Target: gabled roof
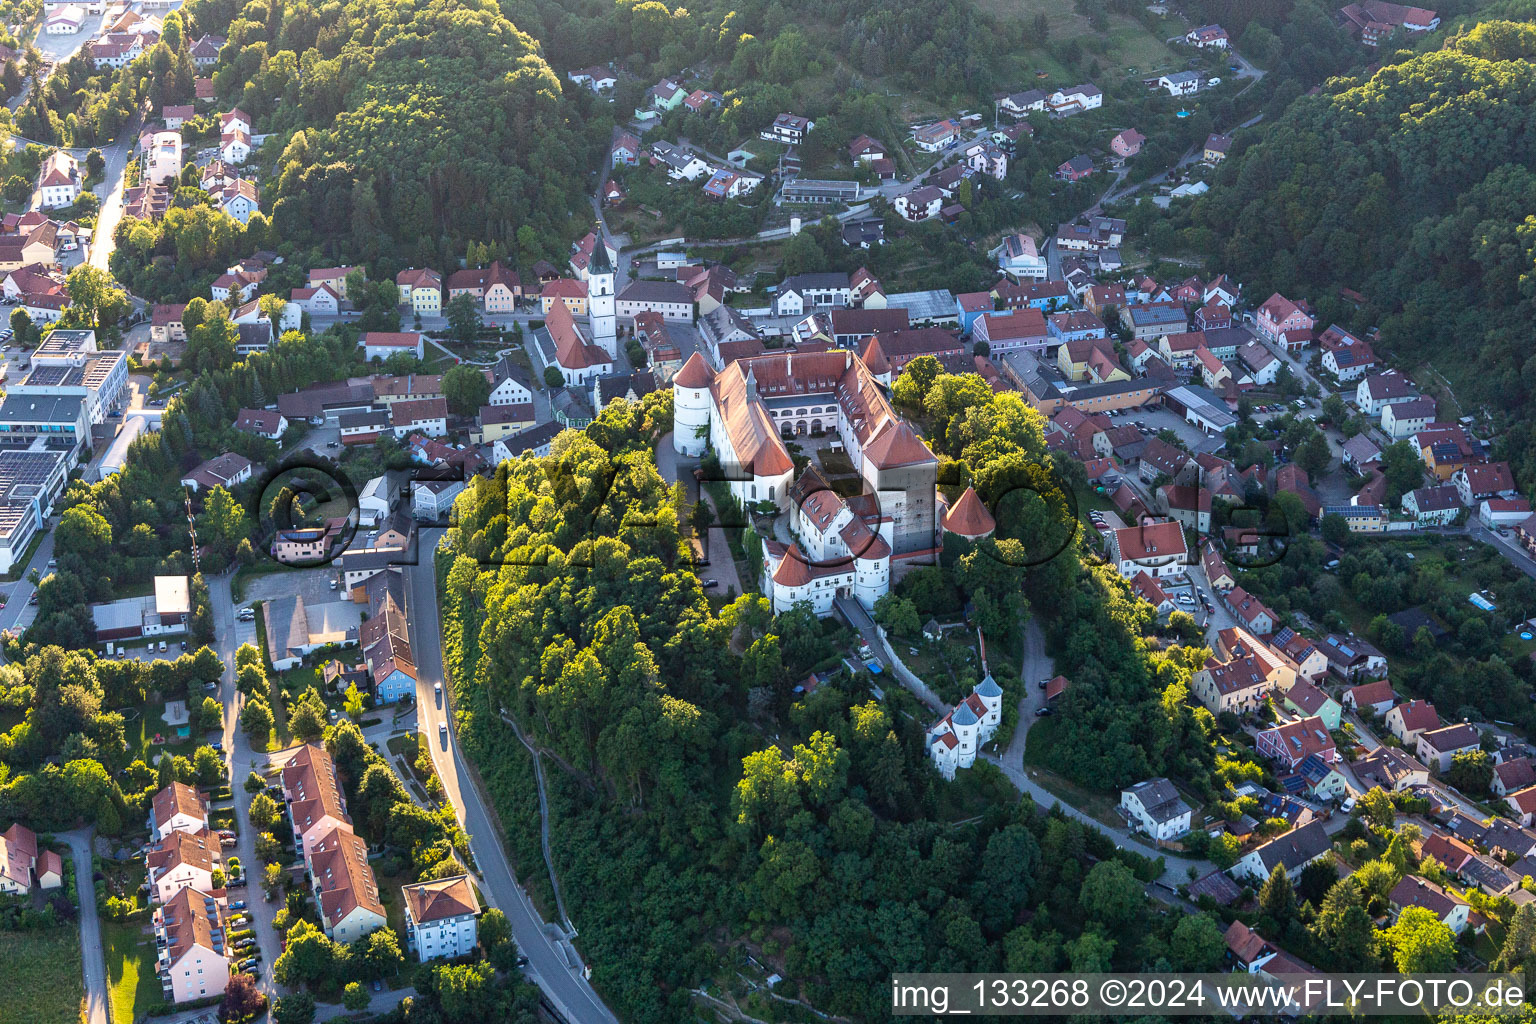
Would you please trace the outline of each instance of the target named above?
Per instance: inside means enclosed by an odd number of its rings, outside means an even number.
[[[206,822],[208,812],[207,805],[197,790],[178,781],[174,781],[156,793],[152,802],[154,816],[156,823],[162,826],[178,813],[186,814]]]
[[[1278,837],[1254,849],[1267,874],[1277,865],[1283,865],[1287,871],[1295,870],[1328,851],[1332,843],[1320,819]]]
[[[403,886],[402,891],[411,920],[421,923],[477,914],[479,909],[478,902],[467,875],[458,876]]]

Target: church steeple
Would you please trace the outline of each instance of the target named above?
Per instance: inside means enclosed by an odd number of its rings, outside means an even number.
[[[748,400],[756,400],[758,397],[758,387],[753,369],[749,366],[747,373],[745,386],[746,396]]]

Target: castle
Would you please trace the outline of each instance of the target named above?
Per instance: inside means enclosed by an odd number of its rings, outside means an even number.
[[[696,352],[674,378],[674,447],[680,454],[697,457],[710,447],[717,453],[732,495],[745,507],[767,502],[784,512],[794,511],[789,523],[794,542],[763,539],[763,590],[777,613],[808,600],[819,616],[829,614],[836,597],[853,597],[869,610],[889,588],[892,559],[928,555],[935,547],[937,459],[908,423],[897,416],[878,380],[853,352],[838,349],[811,353],[775,353],[731,362],[717,375]],[[785,439],[824,431],[836,433],[862,482],[862,492],[847,500],[836,494],[819,472],[809,471],[797,482]]]

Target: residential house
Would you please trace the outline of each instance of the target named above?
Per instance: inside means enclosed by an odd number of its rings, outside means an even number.
[[[1358,678],[1378,678],[1386,672],[1387,665],[1385,656],[1366,641],[1352,635],[1328,634],[1318,648],[1328,660],[1330,671],[1346,681],[1352,681]]]
[[[1436,403],[1434,399],[1426,396],[1419,396],[1407,401],[1389,403],[1382,408],[1380,421],[1383,432],[1394,440],[1402,440],[1421,432],[1435,419]]]
[[[1294,883],[1306,866],[1325,857],[1331,852],[1332,842],[1321,821],[1313,821],[1256,847],[1239,860],[1232,870],[1233,874],[1249,880],[1256,885],[1268,880],[1275,867],[1281,867]]]
[[[1504,800],[1512,815],[1522,827],[1531,826],[1533,817],[1536,813],[1536,784],[1528,787],[1514,791],[1505,795]]]
[[[188,885],[182,888],[153,911],[152,921],[157,953],[155,966],[165,1004],[173,1004],[215,998],[223,994],[229,982],[232,947],[220,899],[206,889]]]
[[[1523,756],[1499,762],[1494,767],[1494,775],[1490,785],[1491,791],[1497,795],[1504,796],[1521,789],[1536,785],[1536,764],[1531,758]]]
[[[1410,36],[1432,31],[1440,25],[1440,19],[1435,11],[1406,6],[1382,0],[1357,0],[1338,10],[1336,18],[1352,35],[1359,38],[1363,44],[1374,47],[1390,39],[1400,32]]]
[[[641,153],[641,143],[637,136],[629,132],[619,132],[615,138],[610,153],[610,166],[614,167],[623,166],[638,166]]]
[[[1433,706],[1427,702],[1419,699],[1414,699],[1394,707],[1387,713],[1384,721],[1389,733],[1406,747],[1417,747],[1417,742],[1421,734],[1438,730],[1442,727],[1440,719]]]
[[[959,124],[951,119],[945,119],[916,129],[913,133],[913,139],[918,148],[924,152],[932,153],[941,151],[958,141],[961,133]]]
[[[401,304],[409,306],[416,316],[441,316],[443,280],[441,274],[428,268],[413,268],[399,272],[395,278]]]
[[[1378,716],[1385,715],[1397,705],[1397,696],[1389,680],[1382,679],[1348,688],[1343,695],[1343,705],[1362,714],[1367,713]]]
[[[885,159],[888,153],[887,147],[880,141],[869,136],[860,134],[847,147],[850,159],[856,163],[871,163],[876,160]]]
[[[713,169],[701,156],[690,150],[662,140],[652,144],[652,164],[664,166],[669,179],[675,181],[695,181],[710,175]]]
[[[1038,250],[1035,240],[1029,234],[1015,233],[1004,237],[1000,245],[992,253],[996,258],[999,271],[1014,280],[1045,280],[1047,275],[1047,260]]]
[[[1120,808],[1133,829],[1140,831],[1158,841],[1170,840],[1189,832],[1192,810],[1167,778],[1153,778],[1122,790]]]
[[[1298,351],[1309,343],[1316,319],[1301,305],[1276,292],[1260,306],[1256,314],[1255,324],[1260,334],[1289,351]]]
[[[1315,755],[1329,763],[1338,761],[1340,756],[1325,724],[1320,718],[1311,717],[1286,723],[1260,732],[1256,738],[1256,750],[1259,755],[1276,763],[1280,768],[1294,769],[1307,757]]]
[[[1455,755],[1459,753],[1474,751],[1480,748],[1481,735],[1475,727],[1462,723],[1431,730],[1427,729],[1418,733],[1416,741],[1416,754],[1422,762],[1442,773],[1448,770]]]
[[[229,490],[250,479],[252,472],[252,462],[236,453],[224,453],[200,464],[181,478],[179,483],[195,492],[219,486]]]
[[[761,132],[760,137],[768,141],[774,141],[790,146],[796,146],[803,142],[805,135],[815,128],[814,122],[800,116],[788,113],[780,113],[769,128]]]
[[[39,863],[39,849],[36,835],[32,830],[17,822],[8,827],[0,836],[0,893],[24,897],[30,890],[32,884],[34,869]]]
[[[1409,754],[1395,747],[1382,746],[1356,760],[1351,766],[1357,779],[1366,787],[1379,786],[1389,792],[1400,792],[1428,784],[1428,769]]]
[[[1406,378],[1397,370],[1389,370],[1382,373],[1368,376],[1361,380],[1356,390],[1356,403],[1365,415],[1378,418],[1386,404],[1414,401],[1418,396]]]
[[[1451,482],[1456,488],[1463,505],[1474,506],[1487,499],[1494,498],[1512,498],[1518,495],[1508,462],[1469,464],[1452,475]]]
[[[1410,875],[1404,877],[1392,890],[1389,896],[1389,909],[1394,922],[1408,907],[1416,907],[1428,910],[1455,934],[1459,935],[1467,927],[1470,906],[1465,900],[1442,887],[1421,877]]]
[[[1046,105],[1052,115],[1059,117],[1070,116],[1077,113],[1101,108],[1103,104],[1103,94],[1098,87],[1090,83],[1057,90],[1048,97]]]
[[[588,291],[585,281],[566,278],[560,278],[546,283],[541,290],[541,312],[547,317],[555,304],[563,304],[572,315],[583,316],[587,314]]]
[[[347,826],[334,827],[316,838],[305,851],[315,898],[324,934],[338,943],[349,944],[387,925],[386,912],[380,900],[377,882],[368,860],[367,844]]]
[[[1202,544],[1201,564],[1211,588],[1220,594],[1235,588],[1235,580],[1217,548],[1208,540]]]
[[[1443,484],[1435,486],[1419,488],[1404,494],[1401,503],[1403,512],[1414,517],[1417,523],[1423,526],[1448,525],[1459,517],[1463,509],[1457,489],[1453,485]]]
[[[973,322],[972,337],[975,342],[988,346],[986,350],[993,356],[1008,352],[1021,350],[1042,351],[1049,345],[1049,330],[1045,317],[1038,309],[1026,308],[1004,313],[986,313]]]
[[[1209,135],[1204,145],[1202,155],[1203,162],[1213,165],[1222,162],[1226,157],[1230,149],[1232,141],[1232,134],[1214,133]]]
[[[1171,96],[1179,97],[1192,95],[1199,91],[1204,77],[1199,71],[1182,71],[1163,74],[1157,80],[1156,84],[1167,91]]]
[[[1309,682],[1300,679],[1284,693],[1283,702],[1286,707],[1305,717],[1315,717],[1322,721],[1327,729],[1334,730],[1339,728],[1342,714],[1342,709],[1339,703],[1321,689]]]
[[[223,873],[218,838],[207,829],[197,832],[172,831],[149,845],[146,854],[147,878],[152,899],[159,903],[167,902],[188,885],[204,892],[214,892],[213,873],[216,869]]]
[[[1239,349],[1238,358],[1247,371],[1249,377],[1255,386],[1262,387],[1275,383],[1282,364],[1278,357],[1257,341],[1249,341]]]
[[[1088,155],[1079,154],[1060,164],[1056,170],[1056,177],[1069,182],[1076,182],[1092,174],[1095,169],[1092,159]]]
[[[943,206],[944,196],[941,190],[934,186],[926,185],[918,185],[897,196],[894,204],[897,212],[903,219],[914,222],[925,220],[937,215]]]
[[[1278,625],[1278,616],[1257,598],[1245,591],[1242,587],[1235,586],[1222,597],[1224,602],[1243,626],[1256,635],[1266,635],[1274,632]]]
[[[407,944],[421,963],[438,958],[454,958],[471,955],[476,948],[479,902],[467,874],[402,886],[404,919]]]
[[[1276,957],[1278,950],[1240,920],[1235,920],[1227,927],[1223,937],[1230,957],[1235,965],[1235,970],[1245,973],[1256,973],[1268,962]]]
[[[208,830],[208,802],[195,788],[174,780],[155,794],[151,802],[149,824],[152,840],[162,840],[174,831],[198,833]]]
[[[1044,92],[1038,89],[1032,89],[1013,93],[1000,97],[995,103],[995,112],[999,120],[1021,121],[1030,113],[1045,111],[1048,98]]]
[[[1128,128],[1114,136],[1110,143],[1111,150],[1117,155],[1123,158],[1127,158],[1137,155],[1147,138],[1134,128]]]
[[[1225,29],[1216,24],[1208,24],[1193,29],[1184,36],[1185,43],[1201,48],[1227,49],[1229,45],[1229,37]]]
[[[43,161],[38,174],[37,192],[41,209],[53,209],[72,205],[81,193],[82,176],[76,159],[64,150],[56,150]]]
[[[1206,707],[1214,713],[1228,712],[1240,714],[1254,710],[1272,687],[1263,663],[1251,654],[1247,654],[1222,662],[1212,657],[1191,677],[1190,692]]]
[[[1376,367],[1377,361],[1371,346],[1335,323],[1322,333],[1318,339],[1323,367],[1341,381],[1357,380]]]

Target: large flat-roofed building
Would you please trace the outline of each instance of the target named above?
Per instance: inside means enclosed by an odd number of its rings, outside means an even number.
[[[151,596],[131,597],[91,606],[95,640],[100,642],[166,634],[184,631],[191,612],[188,579],[184,576],[160,576],[155,578],[155,593]]]
[[[25,551],[67,482],[70,461],[65,452],[55,449],[36,451],[0,448],[0,573],[8,572]]]
[[[8,393],[12,395],[77,396],[85,400],[89,419],[92,424],[102,423],[110,412],[120,408],[127,392],[127,355],[120,351],[109,351],[66,362],[36,365],[21,382],[12,386]]]
[[[89,448],[91,436],[88,407],[84,397],[77,395],[58,395],[19,394],[9,395],[0,404],[0,448],[15,448],[35,451],[58,450],[72,456],[83,447]]]
[[[817,180],[796,178],[785,181],[781,189],[780,200],[786,203],[822,203],[853,202],[861,196],[861,185],[856,181]]]

